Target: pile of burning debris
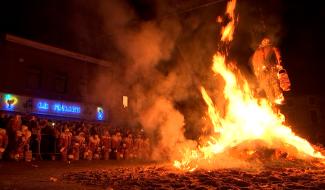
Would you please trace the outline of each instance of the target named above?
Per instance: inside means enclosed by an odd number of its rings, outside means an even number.
[[[261,170],[249,169],[222,169],[209,171],[199,169],[193,172],[180,172],[169,167],[165,166],[131,167],[117,168],[113,169],[101,170],[81,171],[65,173],[62,178],[63,182],[76,183],[100,188],[113,189],[174,189],[209,189],[213,188],[226,189],[277,189],[281,188],[292,189],[325,189],[325,167],[316,166],[297,160],[288,162],[284,161],[280,162],[273,162]]]

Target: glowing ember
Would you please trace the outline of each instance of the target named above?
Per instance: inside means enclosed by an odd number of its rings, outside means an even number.
[[[214,132],[206,142],[201,143],[197,149],[189,150],[191,149],[181,151],[182,159],[174,161],[174,166],[188,171],[193,171],[200,166],[201,163],[213,163],[217,156],[224,154],[228,155],[229,151],[235,147],[245,144],[249,144],[246,155],[252,155],[256,153],[254,149],[258,146],[256,142],[260,142],[267,148],[279,150],[283,150],[291,156],[296,158],[305,159],[310,158],[325,159],[325,158],[320,152],[316,151],[308,141],[296,135],[289,127],[284,124],[285,120],[284,115],[280,113],[268,99],[255,97],[245,78],[237,70],[233,63],[226,63],[226,54],[217,51],[213,58],[213,62],[212,69],[214,73],[221,76],[225,82],[223,93],[227,106],[224,114],[220,114],[218,109],[204,87],[201,87],[201,94],[208,108],[207,113],[214,128]],[[227,42],[231,42],[234,29],[235,19],[234,12],[236,1],[232,0],[228,3],[227,9],[227,13],[231,19],[227,26],[222,31],[222,36],[221,40]],[[283,101],[282,96],[278,103]]]

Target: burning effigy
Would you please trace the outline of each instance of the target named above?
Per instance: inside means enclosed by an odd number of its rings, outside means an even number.
[[[252,59],[252,67],[260,87],[259,90],[264,92],[268,100],[269,100],[273,103],[278,104],[282,104],[284,100],[283,91],[290,91],[290,85],[291,87],[290,81],[288,75],[283,67],[280,53],[278,49],[273,46],[269,38],[264,38],[258,48],[255,52]]]
[[[262,158],[277,159],[281,158],[292,159],[315,160],[319,161],[320,163],[324,162],[325,156],[314,146],[306,140],[296,135],[291,128],[285,122],[285,117],[276,106],[284,101],[283,91],[290,91],[290,80],[282,64],[279,50],[273,46],[268,38],[265,38],[255,52],[252,59],[252,70],[257,80],[259,91],[263,92],[265,96],[260,96],[249,84],[245,77],[236,66],[236,62],[228,60],[228,48],[234,36],[236,22],[238,21],[238,17],[235,13],[236,4],[236,0],[232,0],[228,2],[226,11],[229,21],[226,26],[222,28],[221,35],[221,48],[217,51],[213,57],[212,71],[217,77],[221,76],[224,82],[223,94],[226,104],[225,110],[222,113],[215,104],[208,91],[202,85],[200,88],[202,96],[207,106],[207,115],[212,124],[213,132],[207,137],[202,137],[201,140],[195,148],[189,147],[180,150],[181,154],[180,158],[174,161],[174,167],[188,171],[193,171],[198,168],[210,168],[227,167],[225,163],[236,162],[241,165],[248,163],[251,159]]]

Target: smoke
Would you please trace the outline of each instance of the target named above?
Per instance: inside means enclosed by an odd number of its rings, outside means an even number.
[[[140,117],[140,121],[143,126],[151,135],[157,137],[155,138],[156,142],[154,143],[158,146],[153,150],[152,158],[156,160],[167,159],[170,153],[175,150],[177,145],[185,140],[183,135],[184,129],[183,130],[184,122],[184,118],[182,114],[174,108],[172,102],[164,97],[158,97],[153,100],[154,104],[148,107],[141,113]]]
[[[107,103],[115,116],[112,119],[114,125],[126,125],[132,127],[137,125],[141,125],[154,144],[152,156],[153,160],[158,160],[173,159],[177,152],[177,147],[184,143],[188,143],[184,135],[184,127],[185,123],[183,114],[176,107],[176,101],[186,100],[187,94],[191,94],[188,89],[191,84],[191,78],[181,71],[181,68],[173,65],[169,69],[164,63],[171,59],[175,50],[175,44],[182,30],[182,26],[176,17],[169,19],[159,19],[143,21],[138,16],[135,9],[125,2],[117,1],[104,1],[100,4],[99,8],[104,18],[104,29],[110,37],[111,41],[119,52],[120,58],[114,60],[111,72],[105,73],[99,77],[97,84],[97,92],[101,91],[102,98],[109,100]],[[122,98],[123,94],[129,96],[129,107],[126,114],[121,112]],[[107,57],[112,56],[107,51]]]
[[[97,81],[96,89],[96,95],[100,94],[100,99],[106,100],[111,112],[112,125],[135,127],[140,125],[151,138],[154,146],[152,156],[156,160],[173,159],[179,155],[177,150],[196,146],[196,143],[186,138],[197,139],[202,132],[206,134],[207,129],[202,131],[202,127],[208,128],[209,120],[201,116],[207,111],[199,90],[200,85],[215,88],[216,82],[210,69],[212,58],[217,46],[216,39],[221,27],[215,24],[216,15],[224,14],[223,6],[208,7],[199,14],[193,12],[193,14],[176,15],[168,14],[167,18],[165,13],[177,12],[163,1],[158,1],[155,14],[162,17],[149,19],[141,19],[137,13],[137,10],[125,1],[112,0],[104,1],[98,6],[104,21],[104,31],[118,51],[119,56],[113,60],[111,71],[101,75]],[[121,108],[123,94],[129,96],[129,107],[125,114]],[[107,59],[111,60],[112,54],[107,52]]]
[[[241,46],[238,46],[236,42],[240,43],[244,43],[249,42],[251,50],[255,50],[261,42],[263,38],[267,37],[271,39],[272,43],[276,45],[280,42],[283,35],[282,20],[282,16],[283,12],[282,7],[283,2],[279,0],[260,1],[256,0],[250,1],[239,1],[237,6],[240,17],[239,18],[238,30],[237,31],[238,36],[234,43],[233,47],[242,48]],[[254,4],[254,6],[251,5]]]

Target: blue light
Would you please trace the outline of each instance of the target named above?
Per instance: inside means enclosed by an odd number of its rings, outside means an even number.
[[[37,106],[38,110],[43,111],[48,111],[49,107],[49,104],[48,103],[44,101],[41,101],[37,103]]]
[[[103,120],[104,118],[104,112],[103,108],[99,107],[97,107],[97,120]]]
[[[80,114],[81,110],[80,106],[72,105],[70,105],[62,103],[54,103],[52,107],[53,112],[62,113],[63,113]]]
[[[15,105],[19,102],[18,101],[17,97],[13,96],[10,94],[5,94],[4,99],[5,106],[4,109],[11,111],[12,111],[15,109]]]
[[[53,111],[57,112],[61,112],[62,108],[61,109],[61,104],[57,103],[53,105]]]

